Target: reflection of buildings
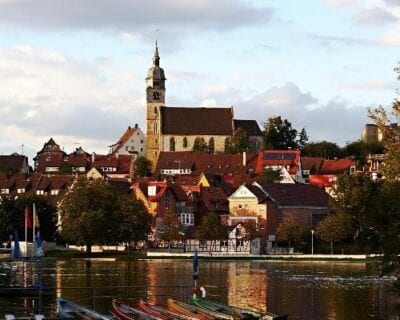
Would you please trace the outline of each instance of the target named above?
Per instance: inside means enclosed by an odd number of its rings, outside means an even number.
[[[228,285],[227,300],[228,304],[231,305],[247,308],[251,308],[263,311],[267,310],[267,269],[252,269],[250,261],[249,263],[243,263],[229,264],[227,275],[227,287]]]

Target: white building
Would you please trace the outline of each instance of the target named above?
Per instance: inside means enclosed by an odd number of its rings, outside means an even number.
[[[110,146],[110,153],[117,156],[122,155],[130,155],[134,154],[137,156],[134,158],[141,156],[145,156],[146,154],[145,142],[146,138],[142,130],[141,130],[136,123],[132,129],[130,126],[128,128],[121,137],[118,142]]]

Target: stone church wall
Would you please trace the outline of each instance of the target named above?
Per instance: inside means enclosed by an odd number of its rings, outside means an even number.
[[[225,146],[225,142],[226,138],[230,138],[230,136],[223,136],[201,135],[195,135],[191,136],[191,135],[186,136],[176,135],[162,135],[161,140],[162,146],[161,151],[170,151],[170,141],[171,137],[175,137],[175,151],[191,151],[193,148],[194,142],[197,137],[203,137],[207,144],[213,136],[214,139],[215,147],[215,152],[224,152]],[[185,136],[187,140],[187,147],[185,148],[183,147],[183,143]]]

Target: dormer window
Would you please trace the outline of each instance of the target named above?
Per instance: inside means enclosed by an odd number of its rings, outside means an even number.
[[[55,190],[51,190],[50,194],[53,195],[58,195],[59,194],[59,190],[57,189],[53,189]]]
[[[1,194],[9,194],[9,189],[8,188],[4,188],[0,190]]]
[[[37,191],[36,189],[36,194],[39,195],[44,195],[44,190],[40,189],[38,189]]]
[[[25,188],[18,188],[17,191],[18,194],[22,194],[25,193]]]

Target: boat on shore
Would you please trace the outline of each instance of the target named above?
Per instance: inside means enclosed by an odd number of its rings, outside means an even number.
[[[104,315],[88,308],[84,306],[77,304],[63,298],[59,297],[57,300],[57,305],[59,317],[64,318],[69,318],[83,320],[110,320],[114,319],[113,317],[108,315]]]
[[[111,313],[119,320],[168,320],[166,319],[160,318],[140,310],[132,307],[123,303],[117,299],[113,299],[112,302],[112,308]]]
[[[258,311],[249,309],[232,306],[218,302],[211,301],[197,298],[193,298],[192,303],[197,306],[214,312],[226,313],[232,316],[236,319],[250,320],[254,319],[255,320],[287,320],[289,316],[285,315],[276,315],[272,313],[268,312],[262,313]]]
[[[142,300],[140,300],[138,304],[138,308],[143,311],[164,320],[197,320],[197,318],[193,318],[189,316],[171,311],[161,306],[153,304],[151,304]]]
[[[178,313],[193,317],[199,320],[209,320],[213,319],[230,320],[235,320],[235,318],[231,315],[215,311],[208,310],[194,305],[189,304],[169,298],[167,302],[168,309]]]

